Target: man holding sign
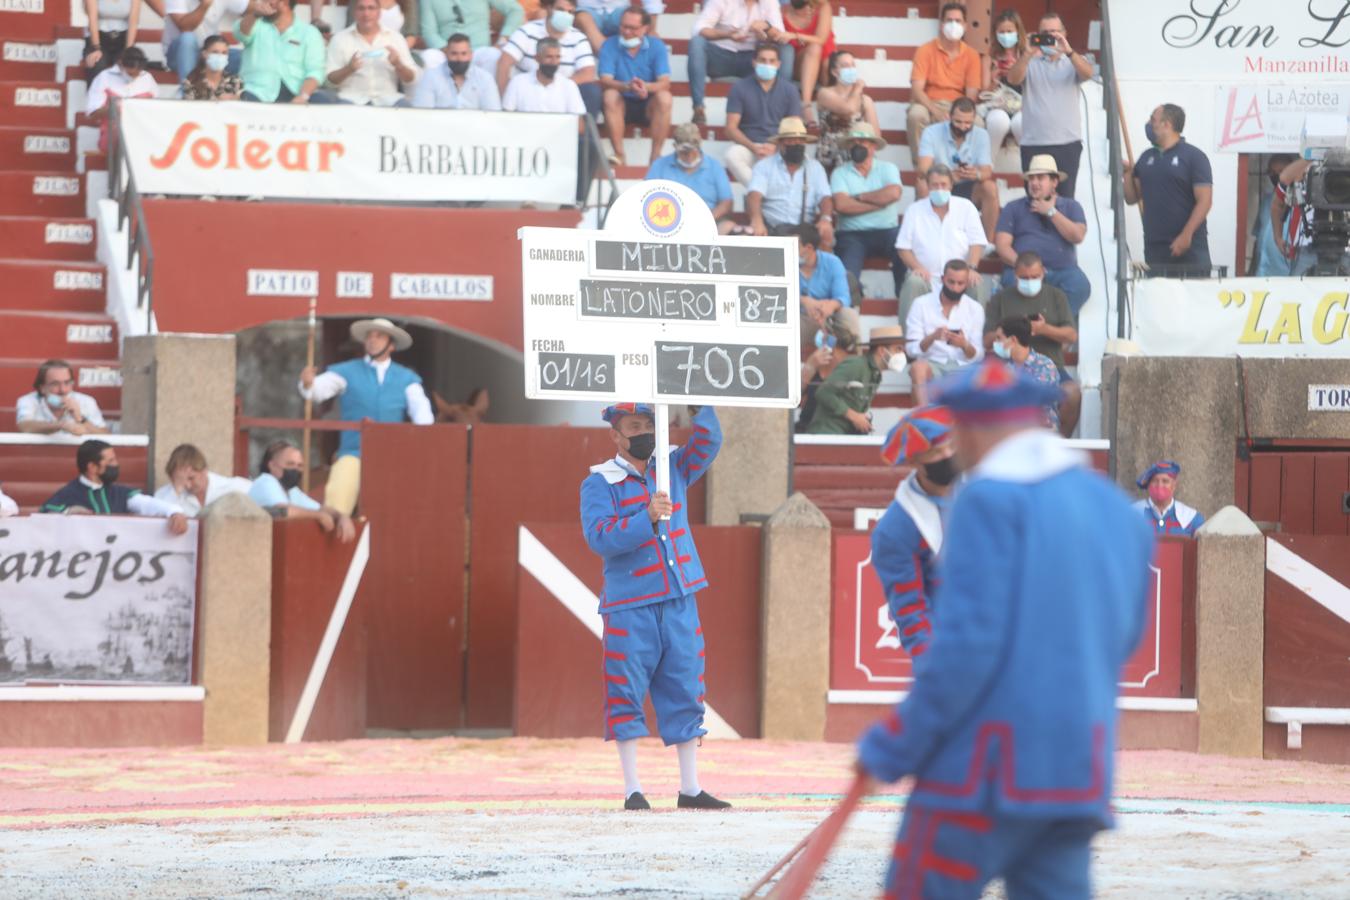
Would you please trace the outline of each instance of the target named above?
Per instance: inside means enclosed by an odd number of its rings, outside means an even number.
[[[680,809],[723,809],[731,806],[699,788],[695,750],[704,730],[704,642],[694,593],[708,584],[689,525],[687,491],[707,470],[721,447],[721,430],[714,408],[705,405],[693,417],[694,434],[688,444],[670,450],[669,491],[657,491],[655,464],[655,407],[645,403],[617,403],[606,408],[603,414],[618,452],[614,458],[592,468],[580,488],[580,512],[586,543],[604,559],[604,589],[600,598],[605,686],[605,738],[617,742],[625,784],[625,810],[650,810],[637,775],[637,739],[649,735],[642,704],[649,692],[664,744],[677,747],[681,779],[677,804]]]

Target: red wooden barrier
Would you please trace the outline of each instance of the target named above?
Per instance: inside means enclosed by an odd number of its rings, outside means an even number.
[[[277,520],[273,527],[273,566],[269,740],[283,741],[308,678],[358,541],[343,544],[323,532],[313,520]],[[302,739],[307,740],[334,740],[366,737],[366,707],[367,653],[363,603],[358,595],[349,613]],[[366,525],[358,523],[357,540]]]

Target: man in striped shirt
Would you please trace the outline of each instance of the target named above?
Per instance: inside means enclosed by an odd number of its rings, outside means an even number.
[[[504,95],[512,75],[518,73],[532,73],[538,68],[537,45],[543,38],[554,38],[561,48],[561,58],[556,75],[573,81],[579,88],[587,111],[592,115],[598,115],[601,107],[601,90],[596,78],[596,61],[587,37],[574,26],[576,0],[546,0],[543,4],[546,14],[544,18],[528,21],[511,35],[504,46],[497,64],[497,79],[499,91]]]

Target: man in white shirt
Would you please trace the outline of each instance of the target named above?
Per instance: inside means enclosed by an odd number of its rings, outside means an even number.
[[[16,427],[21,432],[40,434],[68,433],[73,435],[106,434],[109,429],[94,397],[74,391],[75,383],[74,368],[65,360],[49,359],[39,366],[34,382],[34,391],[19,398],[16,405]]]
[[[354,24],[333,35],[327,49],[327,76],[329,83],[336,87],[339,99],[350,104],[385,107],[410,105],[400,92],[399,85],[410,85],[418,79],[418,72],[404,36],[380,25],[380,0],[353,0],[352,9]]]
[[[943,268],[940,289],[916,299],[908,314],[905,325],[906,349],[909,358],[913,402],[916,407],[927,403],[927,384],[935,378],[943,376],[981,359],[984,353],[982,339],[985,317],[983,306],[966,294],[973,271],[965,261],[952,258]]]
[[[785,78],[790,78],[795,65],[795,50],[785,29],[778,0],[707,0],[696,20],[688,48],[688,78],[693,108],[692,122],[701,125],[706,124],[704,105],[707,78],[729,77],[744,78],[754,72],[756,47],[763,43],[779,44],[780,67]]]
[[[587,112],[579,90],[575,83],[561,74],[559,61],[562,54],[559,42],[552,38],[543,38],[538,43],[537,56],[538,64],[532,72],[518,74],[511,79],[502,98],[503,109],[510,111],[568,113],[582,116]]]
[[[99,123],[108,115],[108,103],[114,98],[145,97],[158,97],[158,86],[146,68],[146,56],[139,47],[132,46],[123,51],[117,64],[99,73],[90,85],[87,96],[85,113]]]
[[[501,110],[500,94],[493,76],[480,67],[473,65],[474,52],[468,36],[457,32],[450,37],[444,52],[446,62],[426,69],[418,80],[412,95],[412,106],[419,108],[460,109],[494,111]]]
[[[160,487],[154,494],[155,499],[171,505],[185,515],[195,517],[200,515],[206,506],[228,493],[249,493],[253,485],[249,479],[222,475],[210,471],[205,456],[194,444],[181,444],[172,451],[165,467],[169,482]]]
[[[248,7],[250,0],[165,0],[163,11],[163,25],[162,44],[166,63],[177,75],[180,81],[186,80],[187,76],[198,65],[200,49],[206,38],[231,32]],[[238,75],[242,54],[241,48],[232,46],[229,50],[227,72]]]
[[[979,213],[972,201],[952,195],[953,173],[946,165],[934,163],[925,174],[929,194],[924,199],[915,201],[905,210],[896,241],[898,254],[908,271],[902,286],[899,301],[899,319],[904,322],[916,297],[937,289],[941,282],[943,266],[951,259],[963,260],[969,264],[971,280],[968,290],[981,304],[988,299],[988,289],[976,269],[988,249],[987,236]]]
[[[593,115],[600,115],[603,94],[597,79],[596,59],[585,35],[574,26],[576,6],[574,0],[542,0],[542,7],[546,13],[544,18],[528,21],[513,33],[503,47],[497,66],[497,82],[504,100],[513,69],[517,73],[532,73],[542,62],[539,56],[539,45],[545,39],[552,39],[560,49],[556,74],[571,81],[578,87],[586,110]]]

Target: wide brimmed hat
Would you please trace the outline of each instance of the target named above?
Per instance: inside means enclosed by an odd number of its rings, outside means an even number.
[[[853,125],[850,130],[839,138],[838,142],[841,147],[847,147],[858,141],[869,141],[875,144],[878,150],[885,148],[887,143],[868,122],[858,122]]]
[[[1068,174],[1059,169],[1056,161],[1051,154],[1037,154],[1032,157],[1023,176],[1029,177],[1034,174],[1052,174],[1057,176],[1059,180],[1064,181],[1068,179]]]
[[[881,344],[904,343],[904,332],[902,327],[898,325],[876,326],[871,329],[865,342],[869,346],[876,346]]]
[[[350,333],[353,340],[364,341],[370,331],[380,331],[393,337],[395,349],[399,351],[405,350],[412,346],[413,340],[409,333],[386,318],[379,318],[358,320],[350,326]]]
[[[804,139],[806,143],[815,143],[818,139],[810,134],[802,118],[798,116],[789,116],[783,118],[780,122],[778,133],[772,136],[768,140],[775,143],[784,138],[799,138]]]

